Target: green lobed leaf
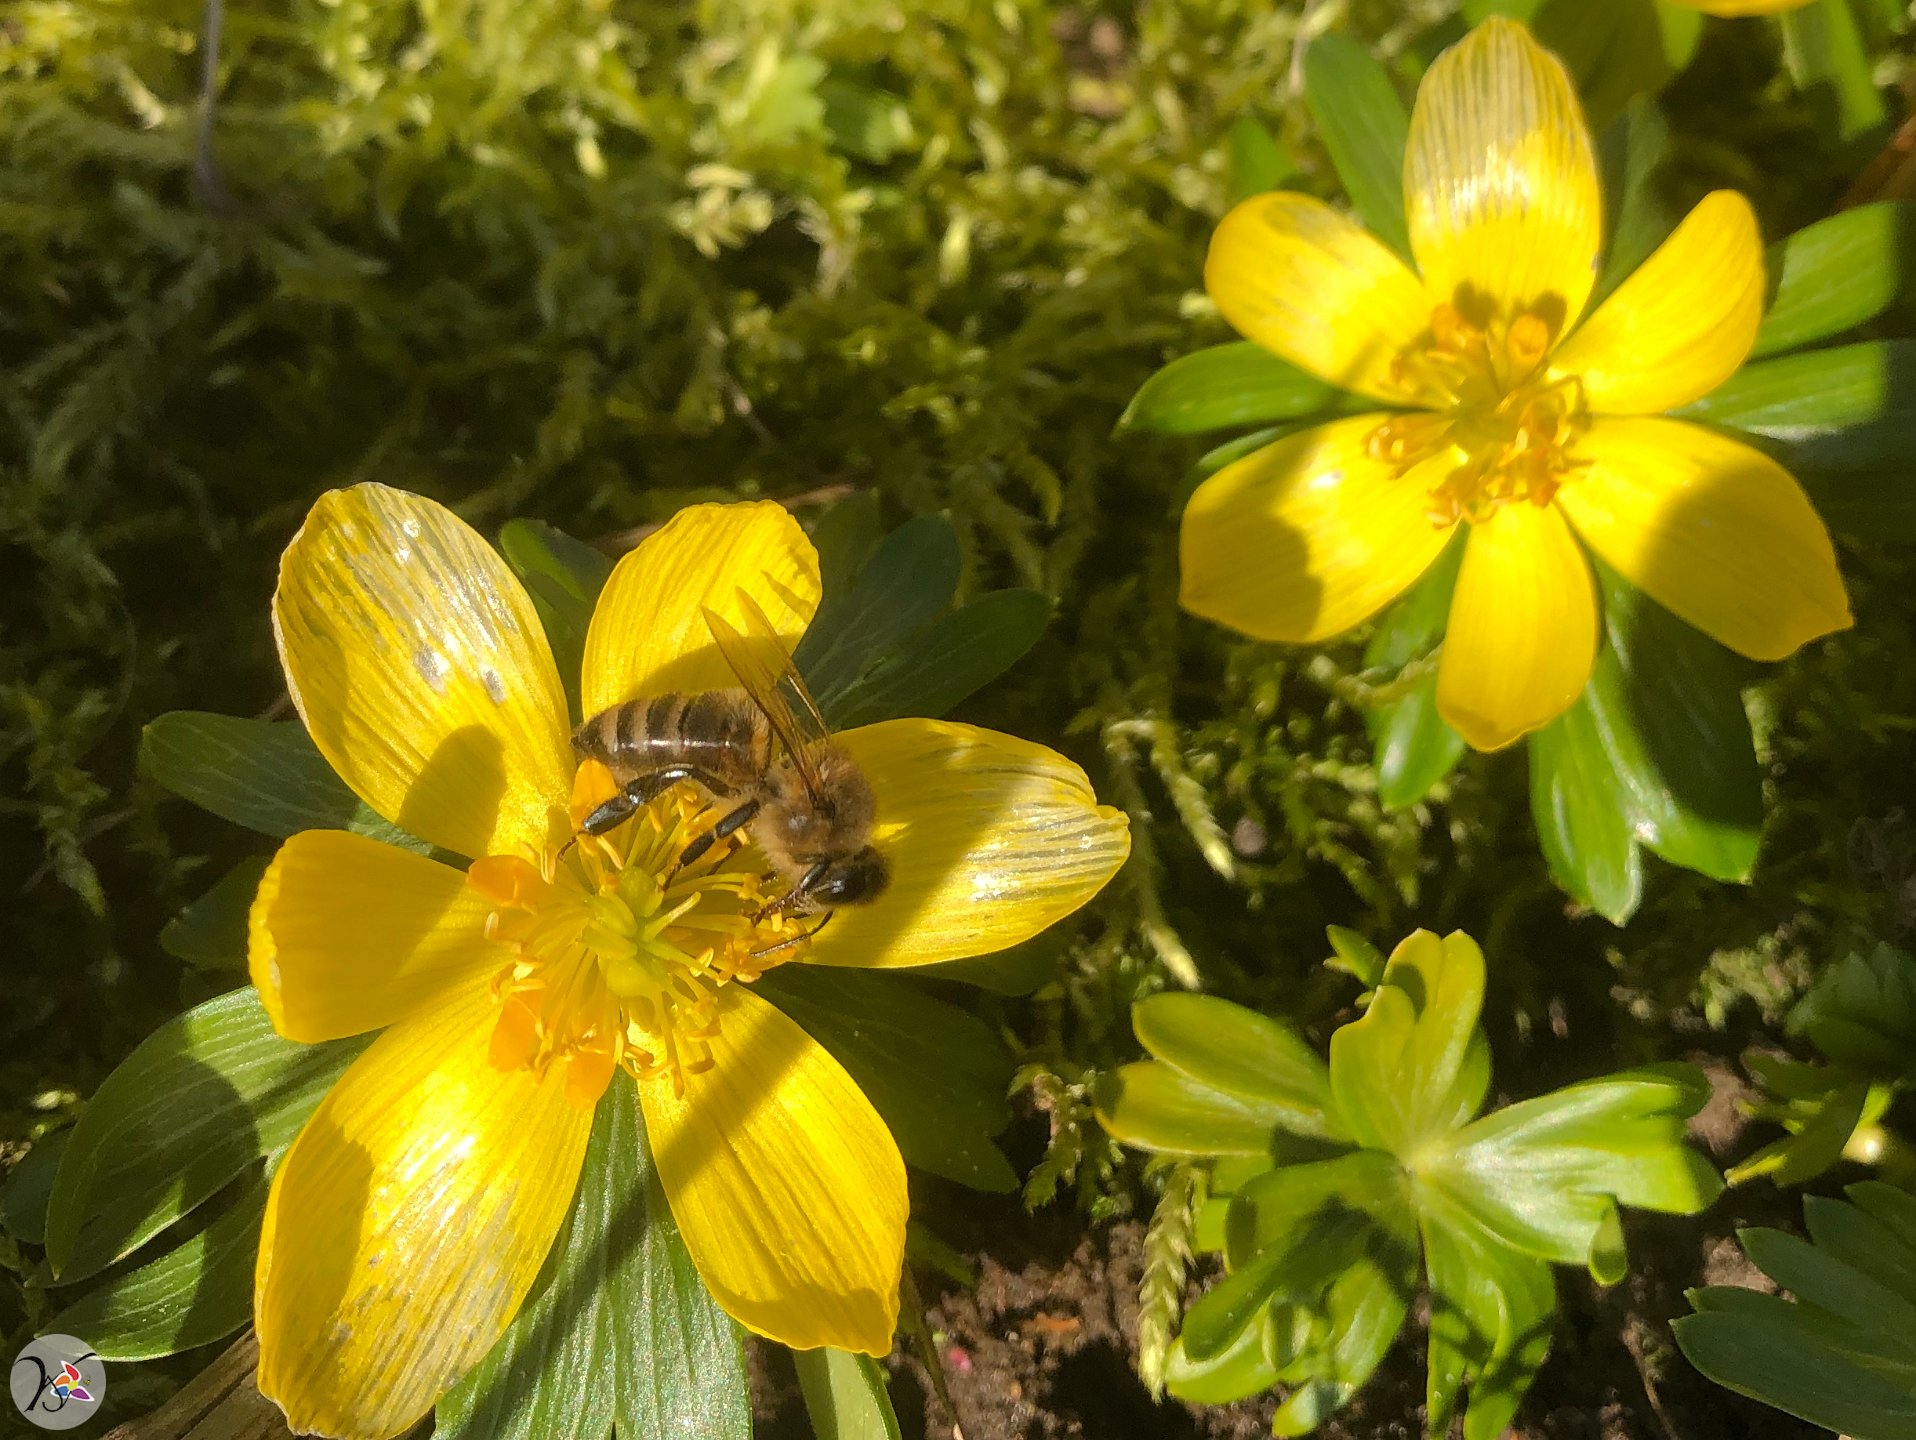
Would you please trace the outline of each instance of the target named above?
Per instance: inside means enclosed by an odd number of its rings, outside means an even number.
[[[1297,174],[1297,167],[1265,126],[1250,114],[1241,114],[1233,123],[1229,134],[1230,194],[1233,203],[1277,189]]]
[[[1167,435],[1192,435],[1234,426],[1258,425],[1310,415],[1353,397],[1249,342],[1232,342],[1203,349],[1173,360],[1150,376],[1135,394],[1118,422],[1119,427]]]
[[[1575,900],[1620,926],[1634,913],[1641,899],[1641,855],[1630,823],[1622,784],[1604,749],[1588,692],[1555,721],[1528,737],[1530,804],[1539,844],[1553,879]]]
[[[1804,1120],[1790,1135],[1766,1145],[1728,1170],[1727,1179],[1733,1185],[1761,1176],[1769,1176],[1775,1184],[1803,1185],[1836,1164],[1863,1114],[1869,1095],[1868,1081],[1858,1080],[1851,1083],[1838,1083],[1817,1100],[1797,1102],[1810,1107]]]
[[[999,952],[917,968],[915,973],[921,979],[957,982],[1004,996],[1022,996],[1031,994],[1056,976],[1065,947],[1064,936],[1053,929]]]
[[[161,947],[176,958],[200,968],[244,970],[247,963],[248,915],[260,881],[270,862],[267,856],[250,856],[238,862],[215,885],[166,924],[159,936]]]
[[[827,720],[840,729],[903,716],[940,717],[1010,668],[1035,645],[1053,615],[1051,598],[1030,589],[1008,589],[989,593],[929,623],[836,697],[830,708],[820,699]]]
[[[1216,1355],[1200,1360],[1189,1355],[1180,1336],[1172,1345],[1165,1360],[1165,1388],[1173,1397],[1193,1403],[1211,1405],[1227,1404],[1263,1392],[1278,1383],[1278,1372],[1268,1355],[1263,1330],[1268,1318],[1246,1328],[1231,1345]]]
[[[371,1041],[367,1036],[306,1047],[278,1037],[251,987],[217,997],[166,1023],[140,1044],[104,1081],[70,1134],[50,1197],[46,1241],[48,1259],[61,1284],[83,1279],[130,1252],[215,1193],[252,1160],[288,1144],[346,1065]]]
[[[1848,331],[1882,313],[1901,296],[1916,293],[1916,203],[1880,202],[1847,209],[1803,228],[1771,248],[1766,259],[1767,272],[1776,279],[1776,287],[1751,353],[1752,360],[1789,350]]]
[[[1016,1175],[991,1139],[1011,1121],[1006,1093],[1013,1067],[1011,1057],[990,1027],[965,1010],[925,994],[907,977],[815,966],[786,966],[765,975],[755,987],[837,1057],[891,1129],[908,1163],[976,1189],[1002,1193],[1016,1187]]]
[[[832,596],[849,590],[884,538],[880,493],[874,489],[860,489],[831,505],[818,516],[809,533],[818,555],[823,593]]]
[[[1327,967],[1344,971],[1368,988],[1380,983],[1388,960],[1380,949],[1356,931],[1342,926],[1326,926],[1327,937],[1334,955],[1325,962]]]
[[[541,622],[567,696],[569,713],[578,715],[583,656],[586,638],[596,600],[612,570],[612,562],[605,554],[541,520],[520,518],[506,522],[499,534],[499,549],[530,595]]]
[[[1916,1078],[1916,959],[1893,947],[1880,944],[1866,954],[1851,951],[1827,967],[1788,1015],[1787,1032],[1807,1038],[1829,1059],[1872,1076],[1895,1079]]]
[[[1856,1440],[1916,1440],[1916,1358],[1899,1364],[1871,1352],[1864,1336],[1852,1329],[1831,1334],[1811,1321],[1803,1309],[1775,1295],[1714,1288],[1691,1293],[1699,1312],[1672,1322],[1678,1345],[1690,1363],[1715,1383]]]
[[[1763,817],[1761,777],[1749,722],[1740,697],[1744,666],[1724,647],[1682,622],[1597,561],[1606,635],[1583,699],[1592,735],[1615,778],[1633,838],[1674,863],[1723,881],[1745,881],[1754,867]]]
[[[1425,1197],[1420,1220],[1428,1282],[1431,1292],[1427,1373],[1426,1427],[1434,1434],[1446,1433],[1466,1385],[1470,1393],[1465,1435],[1492,1440],[1505,1431],[1548,1352],[1556,1302],[1555,1282],[1548,1263],[1513,1252],[1440,1195]]]
[[[1240,1267],[1260,1252],[1292,1243],[1301,1224],[1321,1210],[1336,1209],[1364,1214],[1383,1234],[1397,1236],[1406,1248],[1415,1247],[1414,1222],[1404,1173],[1388,1154],[1374,1150],[1361,1150],[1309,1163],[1281,1165],[1246,1180],[1231,1197],[1226,1224],[1226,1258]]]
[[[696,1416],[701,1436],[747,1440],[752,1432],[743,1349],[737,1328],[711,1298],[686,1252],[653,1166],[634,1083],[621,1073],[599,1103],[574,1204],[520,1314],[484,1361],[439,1403],[436,1434],[468,1440],[604,1440],[615,1428],[622,1440],[664,1440],[682,1434],[687,1416]]]
[[[1757,1227],[1738,1232],[1748,1258],[1800,1302],[1816,1307],[1879,1339],[1889,1353],[1903,1354],[1916,1363],[1916,1292],[1899,1293],[1874,1264],[1860,1267],[1803,1238],[1779,1230]]]
[[[271,1175],[264,1170],[244,1184],[228,1206],[202,1230],[148,1265],[110,1279],[46,1322],[48,1331],[84,1336],[103,1361],[132,1362],[174,1354],[226,1337],[251,1321],[258,1244]]]
[[[1837,1081],[1828,1067],[1810,1062],[1792,1060],[1750,1048],[1742,1053],[1741,1060],[1746,1069],[1767,1093],[1789,1099],[1816,1098],[1827,1094]]]
[[[1910,505],[1906,472],[1916,461],[1916,428],[1907,423],[1916,406],[1916,340],[1877,340],[1797,353],[1746,366],[1717,390],[1675,413],[1749,433],[1793,471],[1841,474],[1858,471],[1893,471],[1872,481],[1880,503],[1896,511]],[[1828,508],[1822,494],[1812,487],[1820,508]]]
[[[1108,1132],[1125,1143],[1160,1153],[1196,1156],[1253,1156],[1299,1159],[1323,1153],[1325,1147],[1309,1138],[1296,1136],[1288,1123],[1297,1113],[1293,1105],[1214,1088],[1168,1064],[1142,1060],[1099,1074],[1094,1097],[1097,1116]]]
[[[1301,1435],[1315,1429],[1352,1397],[1381,1364],[1404,1325],[1416,1280],[1415,1248],[1380,1258],[1375,1245],[1337,1278],[1314,1308],[1312,1319],[1321,1338],[1302,1359],[1312,1378],[1282,1403],[1272,1420],[1273,1434]]]
[[[1887,124],[1889,114],[1872,72],[1872,63],[1849,0],[1818,0],[1806,7],[1780,13],[1774,17],[1782,32],[1785,64],[1800,90],[1807,93],[1824,124],[1822,128],[1840,142],[1861,141]]]
[[[1380,800],[1388,807],[1400,809],[1415,804],[1454,769],[1468,747],[1462,737],[1443,720],[1436,707],[1436,672],[1434,668],[1406,694],[1388,705],[1366,709],[1365,718],[1376,756]],[[1377,628],[1365,651],[1365,666],[1401,670],[1433,649],[1443,636],[1464,548],[1461,532]]]
[[[44,1246],[48,1204],[59,1162],[72,1132],[67,1128],[42,1137],[9,1170],[0,1186],[0,1224],[11,1238],[33,1245]]]
[[[1216,446],[1202,454],[1169,493],[1165,513],[1167,518],[1175,520],[1181,516],[1193,494],[1210,477],[1236,461],[1256,452],[1272,442],[1309,427],[1314,421],[1305,420],[1293,423],[1262,427]]]
[[[1454,770],[1467,751],[1467,741],[1442,718],[1437,705],[1437,676],[1434,670],[1413,685],[1403,697],[1386,708],[1365,713],[1376,755],[1379,800],[1390,809],[1404,809],[1421,801]]]
[[[1595,6],[1584,0],[1544,0],[1531,24],[1539,42],[1558,55],[1574,78],[1591,125],[1601,130],[1634,97],[1662,89],[1685,63],[1700,31],[1700,15],[1689,22],[1666,20],[1656,0],[1612,0]]]
[[[1300,1215],[1289,1232],[1252,1255],[1212,1287],[1185,1312],[1181,1336],[1188,1357],[1201,1361],[1224,1354],[1273,1302],[1310,1305],[1364,1254],[1372,1228],[1364,1215],[1353,1210],[1331,1206]]]
[[[1684,1143],[1685,1123],[1709,1095],[1708,1083],[1694,1066],[1668,1065],[1623,1072],[1508,1106],[1427,1144],[1417,1163],[1418,1178],[1504,1245],[1544,1260],[1586,1266],[1614,1204],[1678,1214],[1697,1213],[1721,1192],[1722,1180],[1702,1156]]]
[[[1823,1253],[1868,1275],[1902,1296],[1916,1299],[1916,1248],[1906,1243],[1896,1230],[1857,1205],[1822,1196],[1810,1195],[1804,1199],[1805,1225],[1812,1243]]]
[[[203,712],[174,711],[150,721],[142,732],[139,759],[141,773],[174,793],[227,820],[270,835],[284,837],[306,829],[346,829],[423,853],[430,848],[369,810],[338,778],[297,721],[271,722]]]
[[[792,1352],[802,1394],[816,1440],[900,1440],[900,1431],[879,1361],[869,1356],[828,1348]]]
[[[1615,214],[1600,273],[1586,309],[1589,314],[1667,238],[1681,218],[1665,199],[1663,172],[1672,155],[1671,135],[1662,111],[1649,96],[1637,96],[1626,105],[1621,115],[1604,132],[1599,155],[1614,176],[1604,189],[1616,197]],[[1668,13],[1674,7],[1659,4],[1659,14]]]
[[[1601,1215],[1590,1247],[1587,1268],[1592,1278],[1600,1285],[1614,1285],[1623,1279],[1628,1269],[1627,1246],[1622,1233],[1620,1212],[1614,1203],[1609,1203]]]
[[[1846,1187],[1845,1192],[1849,1199],[1885,1227],[1905,1249],[1916,1252],[1916,1196],[1901,1188],[1881,1181],[1862,1181]]]
[[[1409,114],[1389,75],[1364,44],[1341,34],[1329,32],[1314,36],[1303,51],[1304,97],[1342,183],[1354,206],[1372,233],[1403,257],[1410,257],[1403,192],[1404,157],[1409,127]]]
[[[1477,1027],[1484,987],[1483,956],[1474,941],[1460,932],[1441,938],[1420,929],[1396,947],[1365,1015],[1335,1032],[1330,1043],[1330,1076],[1337,1109],[1359,1143],[1404,1157],[1467,1121],[1481,1107],[1489,1079],[1488,1053]]]
[[[1274,1019],[1217,997],[1181,992],[1163,992],[1136,1003],[1132,1010],[1133,1030],[1147,1052],[1202,1085],[1245,1098],[1280,1118],[1274,1122],[1295,1133],[1337,1140],[1347,1138],[1330,1108],[1329,1072],[1323,1060],[1291,1029]]]
[[[956,531],[944,516],[928,515],[911,519],[885,537],[861,567],[854,582],[835,593],[827,591],[793,658],[826,715],[841,724],[832,711],[845,691],[879,661],[948,607],[960,579],[961,557]]]

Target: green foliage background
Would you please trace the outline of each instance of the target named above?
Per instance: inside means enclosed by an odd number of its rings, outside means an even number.
[[[1762,863],[1747,890],[1653,865],[1642,911],[1625,932],[1569,909],[1536,856],[1521,754],[1470,759],[1428,805],[1392,815],[1377,803],[1360,712],[1362,634],[1318,653],[1244,644],[1176,613],[1174,496],[1198,444],[1111,435],[1137,383],[1172,355],[1228,338],[1198,285],[1206,235],[1231,198],[1231,124],[1256,116],[1323,193],[1335,183],[1300,96],[1293,47],[1306,25],[1354,34],[1408,78],[1460,29],[1445,0],[1310,5],[1209,0],[1098,8],[1020,0],[707,0],[691,8],[581,0],[277,0],[227,11],[207,169],[197,165],[200,0],[20,0],[0,15],[0,901],[0,1148],[43,1134],[157,1022],[221,986],[158,950],[159,925],[259,843],[142,784],[132,767],[141,725],[173,707],[263,714],[282,702],[266,611],[278,553],[318,491],[369,478],[439,496],[485,530],[528,513],[616,549],[623,534],[702,497],[774,495],[810,514],[845,487],[878,489],[892,515],[947,510],[964,540],[967,591],[1021,583],[1057,597],[1059,617],[1035,653],[964,714],[1071,750],[1134,820],[1135,862],[1062,950],[1057,980],[1009,1014],[1055,1137],[1034,1193],[1069,1183],[1101,1214],[1129,1205],[1134,1191],[1088,1120],[1084,1070],[1129,1057],[1128,1000],[1182,969],[1229,996],[1319,1023],[1342,997],[1316,969],[1325,923],[1349,924],[1386,946],[1415,924],[1470,928],[1488,953],[1499,1090],[1512,1094],[1698,1047],[1732,1052],[1753,1027],[1775,1020],[1842,934],[1907,925],[1898,892],[1916,846],[1888,812],[1916,799],[1916,591],[1902,545],[1845,544],[1858,628],[1808,650],[1753,692],[1772,803]],[[1829,212],[1862,157],[1788,81],[1773,28],[1712,24],[1665,101],[1678,142],[1662,183],[1680,206],[1719,184],[1750,192],[1772,239]],[[0,1335],[30,1319],[23,1268],[1,1253]],[[1907,74],[1908,38],[1879,73]]]

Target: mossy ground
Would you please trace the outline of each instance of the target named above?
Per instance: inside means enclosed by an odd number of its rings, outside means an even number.
[[[1287,1013],[1322,1033],[1350,992],[1318,967],[1327,922],[1388,943],[1414,925],[1469,928],[1489,954],[1499,1093],[1513,1097],[1652,1057],[1735,1050],[1764,1034],[1842,936],[1910,925],[1904,878],[1851,852],[1907,853],[1901,810],[1916,814],[1916,591],[1901,551],[1853,536],[1843,550],[1858,626],[1764,677],[1754,694],[1772,811],[1754,884],[1726,887],[1651,862],[1643,909],[1625,930],[1568,908],[1537,857],[1520,754],[1471,759],[1427,805],[1393,815],[1377,804],[1354,684],[1361,636],[1316,654],[1241,643],[1177,612],[1173,496],[1199,445],[1112,435],[1137,383],[1172,355],[1227,337],[1198,288],[1206,234],[1228,200],[1231,122],[1255,115],[1326,193],[1334,183],[1297,91],[1293,47],[1304,26],[1337,25],[1393,57],[1454,25],[1445,2],[1309,5],[1202,0],[1140,6],[708,0],[694,9],[585,0],[284,0],[227,9],[208,146],[199,146],[201,0],[20,0],[0,15],[0,783],[5,996],[0,1005],[0,1145],[11,1154],[63,1120],[142,1034],[231,980],[183,969],[154,940],[174,911],[261,841],[167,799],[133,773],[140,726],[172,707],[261,714],[283,703],[266,613],[278,552],[318,491],[369,478],[439,496],[483,528],[529,513],[605,545],[697,498],[777,496],[805,515],[848,488],[876,488],[892,516],[943,509],[964,539],[968,586],[1037,585],[1060,602],[1041,647],[965,715],[1069,749],[1134,820],[1138,857],[1063,948],[1057,982],[1002,1010],[1052,1134],[1031,1195],[1101,1220],[1150,1205],[1138,1172],[1102,1142],[1084,1107],[1086,1071],[1129,1054],[1128,1001],[1188,965],[1216,992]],[[1750,191],[1773,237],[1829,212],[1854,169],[1786,78],[1772,28],[1717,24],[1665,99],[1678,143],[1664,182],[1680,203],[1722,183]],[[1,1249],[0,1336],[44,1314],[20,1252]],[[1598,1403],[1561,1364],[1547,1371],[1533,1410]],[[162,1365],[118,1397],[158,1396],[180,1373]],[[1648,1364],[1683,1365],[1661,1341]]]

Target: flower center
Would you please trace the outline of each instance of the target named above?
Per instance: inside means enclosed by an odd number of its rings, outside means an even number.
[[[678,857],[725,813],[679,785],[606,836],[579,835],[569,848],[481,858],[468,871],[468,884],[495,903],[486,934],[512,953],[491,984],[502,1005],[489,1052],[498,1070],[530,1069],[541,1075],[555,1062],[565,1065],[567,1096],[583,1108],[594,1104],[618,1067],[644,1079],[667,1073],[681,1095],[686,1077],[711,1067],[710,1041],[718,1034],[720,992],[728,983],[747,983],[804,951],[815,917],[760,913],[778,887],[755,848],[738,840],[719,843],[682,868]],[[578,788],[595,803],[611,794],[607,783]],[[574,800],[574,820],[589,811]]]
[[[1427,512],[1434,525],[1446,527],[1462,519],[1485,521],[1501,505],[1521,501],[1547,506],[1571,473],[1589,462],[1573,458],[1570,450],[1589,422],[1579,377],[1552,375],[1546,361],[1561,326],[1540,309],[1520,310],[1505,321],[1488,316],[1477,322],[1446,302],[1434,308],[1428,333],[1396,358],[1393,376],[1431,408],[1393,416],[1366,436],[1367,454],[1392,466],[1399,477],[1425,461],[1448,453],[1453,462],[1431,486]]]

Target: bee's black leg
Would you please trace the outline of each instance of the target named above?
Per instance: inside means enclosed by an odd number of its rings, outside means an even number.
[[[786,891],[756,912],[753,918],[755,923],[785,911],[804,907],[809,903],[812,891],[821,883],[829,869],[829,862],[822,859],[813,863],[799,880]]]
[[[758,959],[765,958],[796,946],[817,936],[829,922],[836,911],[826,911],[812,930],[777,943],[771,946],[751,952],[751,958]]]
[[[710,829],[692,840],[678,858],[673,874],[702,857],[717,841],[727,838],[752,820],[761,808],[759,800],[750,800],[739,806],[724,816]]]
[[[596,836],[609,832],[675,784],[688,779],[715,791],[716,780],[698,766],[674,765],[640,775],[627,782],[617,793],[590,813],[579,827],[583,833]]]

